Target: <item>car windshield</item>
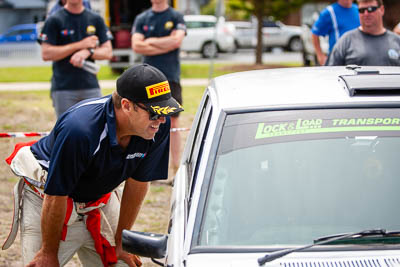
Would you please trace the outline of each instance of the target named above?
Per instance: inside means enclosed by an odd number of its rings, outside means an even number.
[[[398,211],[400,180],[400,124],[399,109],[328,109],[322,110],[273,111],[228,115],[225,121],[205,203],[199,237],[197,244],[203,246],[278,246],[307,244],[317,237],[341,233],[380,228],[390,230],[400,230],[400,215]]]

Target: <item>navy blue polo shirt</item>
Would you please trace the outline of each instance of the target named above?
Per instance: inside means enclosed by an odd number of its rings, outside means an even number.
[[[161,124],[153,140],[146,140],[137,136],[132,136],[129,145],[124,149],[117,143],[116,134],[116,123],[114,109],[111,96],[86,100],[75,105],[62,115],[49,135],[41,139],[30,148],[41,166],[48,171],[48,175],[44,192],[50,195],[69,196],[77,202],[87,202],[95,200],[114,189],[122,182],[130,177],[136,180],[145,182],[157,179],[167,179],[168,173],[170,120],[167,116],[166,123]]]

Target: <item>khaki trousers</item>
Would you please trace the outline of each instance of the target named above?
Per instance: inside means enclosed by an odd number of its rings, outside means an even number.
[[[22,253],[24,266],[32,260],[41,247],[41,217],[42,199],[27,186],[25,184],[24,191],[23,202],[21,216],[20,226]],[[63,266],[77,253],[82,265],[86,267],[99,267],[103,266],[102,262],[94,247],[94,242],[90,234],[87,229],[83,219],[80,216],[75,222],[68,226],[67,235],[65,241],[60,241],[60,245],[58,255],[60,266]],[[107,217],[107,220],[115,233],[117,227],[118,221],[120,202],[116,193],[112,193],[108,203],[103,207],[100,208],[103,215]],[[123,267],[128,266],[125,262],[120,261],[114,266]]]

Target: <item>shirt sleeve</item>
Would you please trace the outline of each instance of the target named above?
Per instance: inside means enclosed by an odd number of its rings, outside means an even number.
[[[50,160],[47,180],[45,186],[45,193],[51,195],[56,195],[63,196],[70,195],[90,160],[90,142],[85,132],[79,129],[79,123],[72,122],[59,125],[56,130],[57,137],[55,139],[52,151],[50,156]]]
[[[177,12],[176,20],[176,24],[175,29],[178,30],[183,30],[185,33],[186,35],[186,26],[183,15],[181,13]]]
[[[107,41],[112,39],[112,37],[111,33],[108,28],[105,24],[103,19],[100,17],[98,17],[97,28],[98,26],[98,31],[97,35],[99,39],[100,44],[102,44],[106,42]]]
[[[327,60],[325,65],[328,66],[340,66],[345,65],[346,52],[347,42],[347,38],[344,36],[339,39],[339,40],[335,45]]]
[[[142,15],[138,15],[135,19],[131,30],[131,34],[138,33],[140,33],[144,35],[143,26],[143,15],[145,14],[140,14]]]
[[[59,27],[58,28],[57,18],[54,16],[50,16],[45,22],[40,35],[39,37],[39,41],[48,43],[52,45],[57,45],[57,34]]]
[[[321,13],[318,19],[314,24],[311,31],[312,31],[313,34],[320,36],[325,36],[329,34],[329,33],[332,29],[332,23],[330,14],[327,8],[325,8]]]
[[[170,119],[168,116],[166,123],[160,126],[160,131],[156,135],[152,144],[144,159],[141,162],[139,167],[132,176],[133,179],[144,182],[160,179],[168,179],[169,150],[170,133]]]

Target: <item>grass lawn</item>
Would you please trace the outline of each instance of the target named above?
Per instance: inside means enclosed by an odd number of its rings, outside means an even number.
[[[0,82],[41,82],[50,81],[52,73],[51,66],[38,66],[36,67],[0,67]],[[289,64],[276,65],[270,66],[272,65],[231,64],[214,64],[214,70],[213,75],[214,77],[229,73],[246,70],[255,69],[277,67],[292,67],[298,65],[289,63]],[[181,64],[181,79],[192,78],[208,78],[209,74],[209,64]],[[120,74],[113,73],[110,67],[106,65],[102,65],[98,74],[98,80],[115,80]]]

